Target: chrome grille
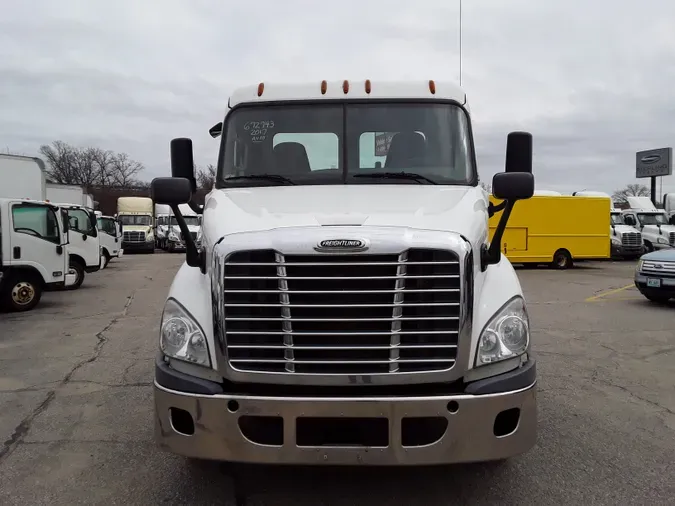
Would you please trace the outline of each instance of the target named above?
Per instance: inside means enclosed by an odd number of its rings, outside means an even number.
[[[140,242],[145,242],[145,232],[135,231],[123,231],[123,242],[129,243]]]
[[[670,232],[669,237],[669,243],[671,246],[675,246],[675,232]]]
[[[633,232],[634,233],[622,233],[622,244],[625,246],[642,246],[642,241],[641,234]]]
[[[663,275],[668,277],[675,276],[675,262],[667,262],[659,261],[643,260],[641,271],[646,272],[650,272],[656,274]]]
[[[388,374],[441,371],[452,369],[457,357],[460,309],[460,268],[457,254],[446,250],[414,248],[397,255],[344,254],[284,255],[272,250],[241,251],[231,254],[224,263],[224,329],[229,363],[234,370],[249,372],[318,374]]]

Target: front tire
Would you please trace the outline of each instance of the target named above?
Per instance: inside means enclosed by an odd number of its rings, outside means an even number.
[[[559,270],[564,270],[573,267],[573,260],[571,254],[565,249],[559,249],[554,254],[552,263],[552,267]]]
[[[111,260],[111,257],[108,252],[104,250],[103,255],[104,256],[104,260],[103,269],[105,269],[108,265]]]
[[[29,311],[36,307],[40,301],[43,291],[43,284],[35,274],[29,273],[18,272],[10,275],[10,279],[6,280],[4,284],[3,292],[0,296],[3,306],[7,307],[10,311],[17,312]]]
[[[74,284],[66,287],[66,290],[74,290],[79,288],[82,284],[84,280],[85,274],[85,270],[83,265],[79,262],[75,261],[71,261],[69,266],[76,274],[76,280]]]
[[[670,299],[670,297],[669,296],[650,294],[643,293],[644,296],[650,301],[656,303],[663,304],[667,303]]]

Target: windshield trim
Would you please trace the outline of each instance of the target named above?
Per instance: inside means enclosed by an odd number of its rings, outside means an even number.
[[[468,158],[471,162],[473,170],[470,179],[461,183],[438,182],[439,185],[450,186],[468,186],[477,187],[479,183],[479,177],[474,135],[471,115],[465,106],[466,102],[465,94],[465,102],[461,103],[452,99],[424,98],[372,98],[326,99],[283,100],[259,102],[241,102],[232,107],[228,106],[228,111],[224,119],[220,137],[215,184],[215,189],[230,189],[243,187],[288,186],[287,184],[269,181],[260,181],[248,183],[224,184],[222,174],[223,158],[226,140],[226,133],[233,112],[243,108],[262,108],[272,106],[294,106],[323,104],[343,106],[345,121],[343,121],[343,138],[347,138],[347,112],[345,108],[350,105],[379,104],[396,104],[425,106],[432,104],[457,106],[464,114],[469,138],[470,155]],[[359,184],[363,183],[354,183],[348,173],[348,167],[345,163],[342,171],[340,185]],[[342,142],[342,156],[346,161],[347,151],[346,143]],[[399,184],[409,184],[400,181]],[[365,182],[369,178],[363,178]],[[331,185],[335,183],[326,183]]]

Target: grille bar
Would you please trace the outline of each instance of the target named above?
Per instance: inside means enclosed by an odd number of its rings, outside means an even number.
[[[397,374],[448,371],[457,361],[460,320],[460,266],[458,254],[447,250],[413,248],[394,255],[376,255],[360,253],[338,254],[285,255],[272,250],[251,250],[232,253],[225,259],[222,279],[224,335],[230,367],[237,371],[273,374],[337,375],[344,374]]]

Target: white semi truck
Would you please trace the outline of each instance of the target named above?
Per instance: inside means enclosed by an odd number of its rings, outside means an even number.
[[[661,209],[657,209],[649,197],[640,197],[635,196],[627,198],[630,208],[622,211],[624,222],[629,225],[634,226],[641,232],[647,252],[662,249],[675,247],[675,225],[670,225],[668,216],[666,211]]]
[[[123,248],[125,252],[132,251],[143,251],[154,254],[155,246],[154,229],[155,225],[154,220],[154,204],[152,199],[147,197],[119,197],[117,203],[117,212],[116,217],[122,225],[123,241]]]
[[[178,224],[177,217],[171,212],[167,219],[168,226],[166,230],[165,245],[165,249],[170,252],[181,251],[185,251],[187,242]],[[192,210],[187,204],[179,205],[179,209],[188,228],[189,233],[196,244],[201,238],[200,230],[201,228],[201,218],[198,213]]]
[[[621,209],[616,209],[612,200],[612,207],[610,213],[611,219],[610,223],[611,231],[611,253],[613,257],[630,258],[634,259],[639,257],[647,250],[643,240],[641,232],[636,228],[625,223]],[[609,194],[603,192],[583,190],[585,191],[574,192],[573,195],[578,196],[603,197],[612,198]]]
[[[504,204],[490,205],[488,194],[479,185],[470,114],[465,92],[454,84],[437,82],[323,82],[295,85],[263,84],[237,89],[231,97],[224,121],[209,130],[214,137],[222,134],[216,183],[203,206],[203,247],[198,250],[178,206],[187,202],[195,213],[202,211],[192,198],[196,187],[191,139],[174,139],[171,144],[172,176],[152,180],[153,201],[171,205],[187,243],[186,260],[174,278],[162,313],[154,389],[156,438],[163,449],[190,457],[243,462],[303,464],[432,464],[503,459],[527,451],[537,442],[536,363],[531,351],[530,325],[523,293],[512,264],[499,252],[503,234],[514,204],[533,195],[532,136],[518,131],[508,135],[505,172],[494,175],[492,191]],[[488,217],[498,212],[502,218],[490,244],[488,237]],[[376,139],[383,134],[393,138],[385,154]]]
[[[155,204],[155,247],[161,249],[166,249],[165,242],[167,238],[168,229],[169,229],[170,218],[172,214],[170,207],[166,205],[159,204]]]
[[[46,200],[63,210],[67,213],[69,220],[69,243],[67,247],[70,271],[76,274],[75,282],[68,289],[78,289],[84,281],[85,274],[97,272],[105,264],[105,258],[103,257],[96,217],[93,207],[93,201],[82,186],[46,183]],[[85,205],[91,200],[92,208]]]
[[[74,275],[68,275],[68,255],[66,249],[68,241],[67,216],[55,206],[44,201],[45,185],[45,165],[39,158],[9,155],[0,155],[0,307],[14,311],[27,311],[37,306],[45,289],[61,287],[75,283]]]
[[[675,193],[667,193],[663,195],[663,206],[669,218],[669,222],[671,225],[675,225]]]

